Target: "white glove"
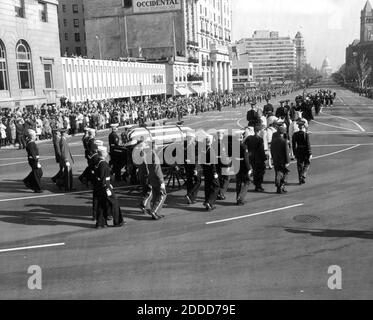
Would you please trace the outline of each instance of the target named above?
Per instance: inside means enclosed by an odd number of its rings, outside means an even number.
[[[198,176],[198,171],[196,170],[194,170],[194,176]]]
[[[163,191],[164,190],[166,189],[165,183],[162,183],[160,187]]]
[[[285,166],[286,168],[290,166],[290,164],[288,162]]]
[[[41,168],[41,164],[39,162],[37,165],[37,168],[41,169],[39,168]]]
[[[312,154],[311,156],[310,154],[310,160],[314,159],[313,158]]]
[[[108,197],[112,196],[112,193],[109,188],[108,190],[107,188],[106,193]]]
[[[66,166],[69,167],[70,167],[70,163],[68,162],[66,162]]]
[[[253,173],[253,170],[251,168],[249,171],[249,175],[250,177]]]
[[[218,179],[219,177],[217,173],[214,174],[214,179]]]

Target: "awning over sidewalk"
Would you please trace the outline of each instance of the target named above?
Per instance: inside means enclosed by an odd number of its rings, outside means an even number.
[[[175,90],[178,95],[182,95],[183,96],[192,94],[192,93],[188,88],[182,87],[178,87],[180,88],[176,88]]]
[[[202,94],[206,93],[205,92],[205,91],[202,86],[191,86],[190,88],[193,93]]]

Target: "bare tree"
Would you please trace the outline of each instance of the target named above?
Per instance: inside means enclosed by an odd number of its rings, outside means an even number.
[[[366,81],[371,74],[372,70],[372,68],[367,57],[366,56],[365,52],[361,57],[358,62],[358,71],[357,73],[360,85],[362,89],[366,86],[365,85]]]

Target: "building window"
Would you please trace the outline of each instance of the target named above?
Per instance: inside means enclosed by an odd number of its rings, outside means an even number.
[[[232,76],[237,76],[238,74],[237,69],[232,69]]]
[[[43,22],[47,22],[47,4],[43,2],[39,1],[38,3],[39,11],[39,16],[41,21]]]
[[[53,88],[53,82],[52,69],[52,65],[50,64],[44,64],[44,68],[45,84],[45,88],[49,89]]]
[[[80,42],[80,33],[75,33],[75,42]]]
[[[75,50],[75,52],[77,56],[81,56],[81,47],[76,47]]]
[[[2,41],[0,39],[0,91],[4,90],[8,90],[8,75],[7,71],[6,54],[5,47]]]
[[[65,41],[68,41],[68,33],[65,33],[65,35],[64,33]]]
[[[122,6],[125,8],[131,8],[132,6],[132,0],[122,0]]]
[[[17,70],[19,81],[19,85],[20,89],[33,89],[32,61],[31,56],[31,51],[29,46],[26,41],[21,40],[17,43],[16,50],[16,56]]]
[[[66,5],[62,5],[62,11],[65,12],[66,12]]]
[[[24,18],[25,16],[25,9],[24,0],[15,0],[15,13],[16,17]]]
[[[78,13],[79,12],[78,7],[78,5],[76,4],[74,4],[72,5],[73,13]]]
[[[63,23],[64,27],[67,27],[67,19],[63,19]]]
[[[74,27],[79,27],[79,19],[75,19],[73,20],[74,24]]]

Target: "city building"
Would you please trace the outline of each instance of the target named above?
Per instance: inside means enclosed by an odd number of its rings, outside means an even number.
[[[333,71],[330,61],[328,57],[326,57],[323,62],[321,70],[321,73],[324,78],[328,78],[332,75]]]
[[[166,64],[168,77],[167,84],[167,93],[172,95],[197,93],[205,93],[211,91],[223,91],[232,89],[231,52],[230,48],[232,23],[231,0],[169,0],[165,1],[115,0],[84,0],[88,56],[106,58],[133,57],[147,61]]]
[[[232,49],[233,54],[232,57],[232,68],[233,88],[237,90],[238,89],[248,89],[256,87],[254,80],[253,63],[249,62],[247,58],[241,58],[238,50],[236,46],[233,46]]]
[[[166,69],[164,65],[132,62],[116,61],[91,59],[73,58],[62,57],[62,72],[65,96],[72,102],[80,102],[88,100],[97,100],[117,98],[123,98],[166,95]]]
[[[87,54],[86,37],[85,30],[84,7],[83,0],[58,0],[58,18],[60,39],[61,55],[64,56],[69,56],[73,55],[80,56],[86,56]]]
[[[352,64],[357,62],[357,58],[358,59],[365,55],[373,66],[373,10],[369,0],[368,0],[365,5],[361,12],[360,27],[360,40],[354,40],[346,49],[346,65],[348,66]]]
[[[278,32],[262,31],[255,31],[251,38],[244,38],[235,43],[240,56],[240,60],[244,60],[253,64],[254,80],[258,83],[273,83],[271,84],[281,83],[288,80],[293,80],[296,72],[296,48],[294,40],[289,37],[280,37]]]
[[[0,108],[30,107],[44,103],[55,103],[62,91],[63,86],[62,82],[60,48],[57,12],[58,0],[0,0]]]
[[[299,32],[297,32],[297,33],[294,40],[296,49],[296,68],[297,72],[300,72],[305,66],[307,62],[306,53],[306,49],[305,47],[303,35]]]

